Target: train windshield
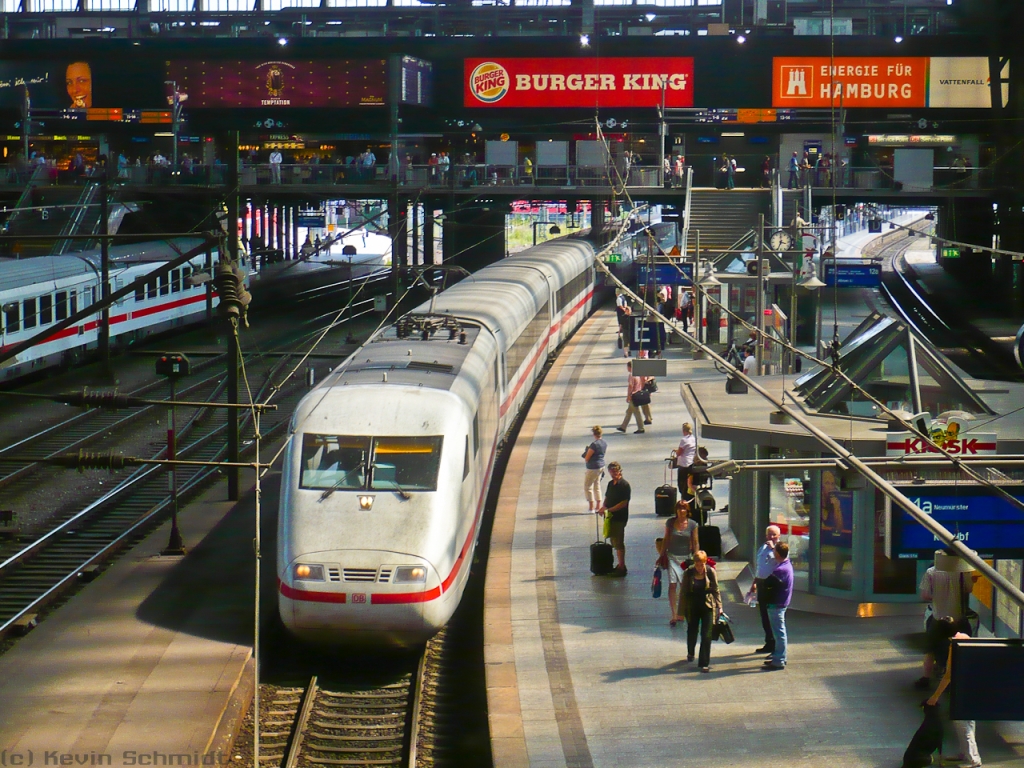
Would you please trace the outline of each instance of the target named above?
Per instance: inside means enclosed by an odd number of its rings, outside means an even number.
[[[443,438],[439,436],[419,437],[372,437],[313,434],[303,434],[300,487],[304,489],[326,490],[379,490],[400,492],[436,490]]]
[[[363,437],[305,434],[303,437],[300,487],[306,489],[360,490],[365,488],[368,475],[370,450],[370,438]]]
[[[373,439],[373,460],[371,478],[371,488],[375,490],[416,491],[436,491],[443,437],[436,437],[390,437]]]

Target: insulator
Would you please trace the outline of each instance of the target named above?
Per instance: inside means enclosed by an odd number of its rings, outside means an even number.
[[[114,409],[125,408],[135,405],[135,398],[119,392],[91,392],[86,389],[79,393],[65,393],[53,397],[55,400],[74,406],[110,408]]]
[[[467,333],[464,331],[459,334],[459,344],[463,344],[461,345],[467,344]]]
[[[458,335],[458,328],[452,325],[449,329],[449,340],[455,340]]]
[[[243,306],[239,300],[238,279],[231,266],[226,261],[221,261],[218,265],[214,279],[219,298],[219,314],[230,317],[237,317],[241,315]]]
[[[116,470],[124,469],[128,464],[127,458],[120,454],[116,454],[112,451],[108,453],[93,453],[81,450],[76,454],[64,454],[54,457],[50,461],[59,466],[77,469],[80,473],[87,469],[107,469],[112,472]]]
[[[429,340],[430,336],[430,330],[426,327],[424,327],[421,333],[421,338],[425,341]]]

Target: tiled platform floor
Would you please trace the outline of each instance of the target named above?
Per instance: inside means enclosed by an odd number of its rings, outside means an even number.
[[[654,557],[653,541],[664,525],[653,513],[653,489],[663,481],[663,457],[677,444],[681,422],[687,418],[677,385],[685,379],[719,376],[708,363],[684,360],[679,347],[671,349],[668,376],[653,401],[654,424],[642,435],[615,433],[625,410],[625,362],[615,343],[613,312],[599,311],[574,338],[548,376],[521,433],[507,471],[494,530],[487,576],[486,657],[495,768],[575,766],[824,766],[899,766],[907,743],[919,723],[921,694],[910,686],[919,673],[920,657],[912,636],[921,629],[920,617],[847,618],[790,610],[790,664],[786,672],[761,673],[761,657],[752,653],[762,640],[757,612],[741,603],[735,578],[744,564],[725,562],[720,565],[726,609],[735,622],[737,642],[714,645],[709,676],[684,663],[685,625],[670,629],[667,599],[652,600],[649,589]],[[594,518],[586,513],[581,455],[595,422],[607,429],[608,459],[620,461],[634,492],[627,534],[628,578],[618,579],[590,575],[588,547],[595,537]],[[979,744],[986,766],[1024,766],[1024,730],[1016,724],[979,723]],[[728,455],[728,445],[709,441],[712,457]],[[715,485],[720,504],[728,497],[723,483]]]

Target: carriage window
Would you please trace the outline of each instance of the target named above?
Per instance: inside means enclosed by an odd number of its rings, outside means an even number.
[[[155,279],[152,279],[146,282],[146,298],[149,299],[155,298],[157,295],[157,284]]]
[[[182,291],[181,272],[176,269],[171,271],[171,291],[174,293]]]
[[[391,437],[374,439],[371,481],[371,488],[376,490],[419,491],[436,491],[440,460],[442,437],[436,437]]]
[[[68,315],[67,310],[67,293],[62,291],[56,293],[56,302],[55,315],[58,322],[66,319]]]
[[[140,284],[135,287],[134,297],[136,302],[142,302],[145,298],[146,288],[145,284]]]
[[[54,298],[48,294],[39,297],[39,308],[40,324],[43,325],[49,324],[53,322],[52,302]]]
[[[78,312],[78,308],[77,295],[73,290],[69,292],[70,312],[73,315]]]
[[[165,273],[158,276],[159,290],[160,296],[167,296],[170,292],[170,287],[168,277],[169,276]]]
[[[303,437],[300,488],[317,489],[360,490],[365,488],[370,448],[370,438],[363,437],[305,434]]]
[[[26,329],[36,327],[36,299],[33,298],[23,300],[23,308],[24,326]]]
[[[7,333],[13,333],[20,330],[20,305],[15,301],[3,306],[4,319],[5,323],[5,329]]]

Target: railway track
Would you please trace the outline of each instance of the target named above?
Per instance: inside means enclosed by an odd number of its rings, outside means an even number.
[[[0,637],[13,629],[31,626],[32,616],[84,578],[88,578],[98,566],[122,549],[140,540],[170,514],[173,502],[162,466],[145,465],[136,470],[101,497],[60,521],[44,534],[29,541],[0,561]],[[226,418],[222,412],[211,414],[199,411],[184,425],[177,453],[179,458],[207,462],[223,461],[226,451]],[[262,416],[260,431],[265,439],[286,428],[291,411],[305,390],[301,382],[295,382],[276,399],[279,409]],[[216,466],[183,466],[176,469],[179,505],[194,496],[217,471]],[[255,398],[259,400],[289,358],[282,358],[265,376]],[[251,412],[243,412],[242,433],[252,433]],[[223,386],[210,393],[213,400],[223,397]]]

